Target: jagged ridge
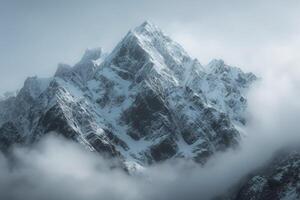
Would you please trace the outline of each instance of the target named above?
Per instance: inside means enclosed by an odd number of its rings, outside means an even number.
[[[49,79],[29,78],[18,95],[0,102],[0,127],[15,127],[7,129],[14,133],[18,134],[22,143],[32,143],[44,135],[54,131],[77,141],[93,151],[97,151],[107,155],[120,158],[128,165],[145,165],[177,157],[189,158],[201,163],[205,162],[214,152],[237,146],[240,136],[237,126],[243,126],[246,122],[243,114],[247,104],[245,93],[247,89],[256,78],[252,73],[244,73],[240,69],[228,66],[222,60],[215,60],[206,66],[202,66],[197,60],[190,57],[179,44],[173,41],[157,27],[149,22],[145,22],[140,26],[130,31],[108,56],[103,54],[101,49],[87,50],[82,59],[73,67],[61,63],[54,77]]]

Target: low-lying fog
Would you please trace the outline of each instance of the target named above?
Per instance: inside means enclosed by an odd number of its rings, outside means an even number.
[[[300,128],[300,105],[299,74],[291,73],[283,73],[279,70],[268,73],[264,73],[262,79],[255,84],[249,93],[248,98],[249,105],[248,112],[248,124],[245,130],[246,135],[241,142],[240,148],[215,155],[203,168],[191,162],[181,161],[172,161],[147,168],[142,176],[131,176],[119,169],[110,169],[113,161],[103,159],[99,155],[89,152],[79,145],[57,136],[48,136],[32,147],[13,147],[12,155],[9,159],[1,155],[0,160],[0,199],[20,200],[25,199],[37,200],[44,199],[54,200],[65,199],[81,199],[92,200],[96,199],[115,200],[154,200],[208,199],[224,193],[240,181],[240,179],[253,170],[263,165],[271,158],[272,154],[284,146],[299,142],[300,138],[299,132]]]

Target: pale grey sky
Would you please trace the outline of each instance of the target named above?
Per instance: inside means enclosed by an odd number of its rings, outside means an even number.
[[[9,90],[14,90],[21,87],[26,77],[37,75],[43,77],[51,76],[55,72],[57,63],[62,62],[73,64],[78,61],[86,48],[103,47],[105,51],[110,51],[128,30],[148,20],[156,24],[175,40],[181,44],[193,57],[197,57],[203,65],[213,58],[222,58],[226,62],[258,73],[262,69],[278,69],[295,73],[299,73],[300,59],[298,55],[300,51],[300,0],[254,0],[250,1],[230,0],[164,0],[128,0],[124,1],[108,0],[0,0],[0,93]]]

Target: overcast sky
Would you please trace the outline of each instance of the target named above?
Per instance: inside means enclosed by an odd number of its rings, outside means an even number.
[[[9,90],[14,90],[21,87],[26,77],[37,75],[43,77],[51,76],[55,72],[57,63],[62,62],[73,64],[78,61],[86,48],[103,47],[105,51],[110,51],[130,29],[148,20],[156,24],[175,40],[181,44],[193,57],[197,57],[201,63],[205,64],[213,58],[222,58],[229,64],[259,73],[262,69],[277,70],[284,72],[298,73],[300,66],[300,0],[254,0],[250,1],[230,0],[194,0],[164,0],[151,0],[147,1],[137,0],[116,1],[112,0],[12,0],[0,0],[0,93]]]

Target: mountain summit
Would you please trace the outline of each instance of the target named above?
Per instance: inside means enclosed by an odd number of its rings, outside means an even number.
[[[166,35],[157,26],[146,22],[130,31],[113,50],[110,54],[103,54],[101,49],[87,50],[81,60],[72,67],[65,64],[60,64],[54,77],[48,79],[30,78],[25,82],[24,86],[17,95],[0,101],[0,148],[6,152],[13,143],[30,144],[37,141],[45,135],[55,132],[80,143],[92,151],[96,151],[105,156],[118,158],[126,165],[128,169],[132,169],[140,165],[144,166],[170,159],[177,158],[191,159],[200,163],[205,163],[208,158],[216,152],[237,146],[240,139],[240,133],[238,127],[242,127],[246,122],[244,114],[247,104],[245,94],[249,86],[257,78],[251,73],[246,73],[235,67],[228,66],[224,62],[214,61],[207,66],[203,66],[195,59],[190,57],[182,47]]]

